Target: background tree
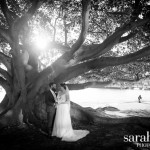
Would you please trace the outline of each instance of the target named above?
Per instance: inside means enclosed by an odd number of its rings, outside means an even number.
[[[99,82],[99,84],[109,84],[111,79],[119,80],[118,75],[122,78],[126,76],[126,80],[135,80],[136,81],[146,77],[146,72],[148,72],[150,48],[149,42],[150,26],[150,4],[147,0],[135,1],[126,0],[122,1],[111,0],[101,1],[96,0],[92,1],[88,0],[76,1],[58,1],[22,0],[21,1],[4,0],[0,2],[1,10],[0,14],[1,22],[0,34],[1,36],[1,44],[0,61],[5,67],[0,66],[0,84],[5,89],[6,94],[1,104],[0,122],[2,126],[21,122],[20,117],[23,113],[23,118],[25,122],[29,121],[40,126],[41,126],[41,119],[45,117],[44,107],[42,103],[44,96],[42,92],[43,86],[47,83],[53,81],[57,83],[65,82],[80,76],[82,79],[94,77],[100,81],[104,81],[105,83]],[[78,112],[84,114],[84,118],[91,115],[86,113],[80,108],[78,108]],[[139,66],[139,64],[144,64],[145,67],[142,67],[142,73],[135,68]],[[79,116],[74,116],[74,118],[79,119]],[[74,112],[77,107],[74,105]],[[88,87],[85,83],[83,87]]]

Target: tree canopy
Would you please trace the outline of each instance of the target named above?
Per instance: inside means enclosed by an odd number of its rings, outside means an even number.
[[[141,56],[140,58],[131,59],[123,63],[135,62],[142,57],[146,65],[148,64],[148,57],[143,57],[142,54],[143,51],[138,51],[149,47],[149,23],[150,5],[148,0],[134,1],[129,0],[119,1],[114,0],[112,1],[108,0],[102,1],[95,0],[90,2],[84,2],[83,6],[81,1],[42,1],[38,2],[30,1],[14,1],[8,0],[7,3],[1,1],[1,36],[3,37],[1,40],[1,51],[11,55],[10,53],[12,40],[9,36],[8,28],[12,27],[13,22],[19,26],[18,30],[20,45],[30,53],[34,53],[42,62],[42,58],[47,67],[53,62],[62,55],[64,60],[72,66],[82,64],[80,63],[85,63],[104,57],[108,59],[107,62],[111,61],[109,57],[118,57],[133,53],[140,52]],[[88,71],[93,72],[90,70],[97,69],[102,70],[98,65],[81,72],[77,76]],[[43,51],[35,44],[40,43]],[[110,64],[105,64],[105,68]],[[12,30],[16,30],[14,26]],[[49,43],[45,48],[45,44]],[[70,76],[67,80],[72,78]],[[115,63],[110,66],[116,65]]]
[[[135,82],[141,79],[149,77],[150,31],[150,2],[147,0],[141,0],[137,1],[129,0],[66,0],[61,1],[53,0],[4,0],[0,2],[0,85],[6,90],[6,95],[2,103],[3,110],[0,115],[0,118],[2,116],[12,108],[16,114],[22,110],[25,117],[33,108],[34,100],[42,94],[42,90],[44,85],[52,81],[56,83],[66,82],[67,81],[71,83],[78,80],[91,81],[97,81],[102,85],[109,84],[113,81],[128,81]],[[89,85],[89,83],[83,85],[83,87]]]
[[[38,68],[40,78],[43,79],[48,75],[55,76],[53,79],[57,82],[66,81],[79,76],[90,78],[95,75],[100,77],[102,80],[103,74],[105,77],[103,80],[117,79],[119,74],[122,79],[125,75],[129,80],[134,79],[138,74],[138,79],[146,77],[149,71],[149,43],[150,25],[149,27],[150,4],[148,0],[135,1],[127,0],[122,1],[110,0],[105,0],[101,1],[97,0],[89,1],[83,1],[79,0],[75,1],[33,1],[24,0],[20,1],[16,0],[14,1],[9,0],[1,2],[1,26],[0,30],[1,40],[1,61],[6,67],[8,72],[11,68],[10,63],[11,57],[19,57],[15,55],[21,55],[25,52],[25,56],[29,59],[22,63],[29,63],[28,68]],[[4,75],[5,71],[1,69],[1,79],[7,79]],[[108,70],[111,65],[111,73],[104,70]],[[16,44],[18,45],[16,51],[15,48]],[[141,72],[135,68],[140,68]],[[21,70],[16,74],[21,74]],[[9,60],[4,59],[4,57],[8,58]],[[15,47],[13,43],[13,42],[15,42]],[[52,67],[54,71],[52,72]]]

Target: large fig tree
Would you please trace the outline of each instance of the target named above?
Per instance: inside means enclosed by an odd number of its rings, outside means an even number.
[[[79,76],[87,79],[89,78],[96,77],[101,81],[97,83],[101,85],[109,84],[111,79],[119,79],[125,76],[133,80],[135,76],[139,79],[139,77],[146,77],[146,72],[148,72],[150,48],[149,40],[150,32],[150,5],[147,0],[135,1],[123,0],[125,1],[107,0],[97,1],[87,0],[63,1],[47,0],[29,0],[2,0],[0,3],[0,35],[1,39],[0,60],[0,85],[5,89],[6,94],[0,105],[0,125],[2,126],[24,122],[32,122],[40,127],[42,126],[43,118],[46,120],[46,115],[44,102],[43,86],[48,83],[51,82],[59,83],[69,81]],[[76,119],[82,120],[91,119],[92,121],[92,116],[79,107],[72,103],[74,113],[71,115]],[[141,64],[142,76],[138,76],[141,74],[134,68],[138,66],[143,62],[145,67]],[[92,83],[82,84],[83,88],[88,86]],[[34,43],[37,39],[39,47]],[[42,35],[44,32],[46,36],[46,40]],[[37,34],[44,39],[36,37]],[[72,84],[69,88],[73,88]],[[79,114],[83,114],[82,118]],[[46,41],[48,44],[44,45]]]

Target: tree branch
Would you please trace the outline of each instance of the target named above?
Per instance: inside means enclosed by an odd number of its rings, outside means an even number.
[[[0,69],[0,73],[10,84],[12,82],[11,77],[6,70],[5,70],[1,68]]]
[[[8,29],[0,28],[0,36],[6,40],[7,42],[11,44],[12,42],[12,40]]]
[[[108,51],[117,43],[118,43],[120,38],[121,38],[122,34],[129,30],[133,28],[133,30],[136,26],[140,26],[144,24],[149,21],[149,17],[148,19],[140,20],[136,22],[125,25],[119,29],[112,35],[108,38],[101,44],[95,44],[91,46],[90,45],[88,50],[87,47],[80,51],[83,52],[86,50],[85,53],[82,53],[81,55],[81,59],[83,59],[83,60],[92,58],[94,56],[98,56]],[[60,72],[64,72],[67,68],[63,67],[65,66],[61,59],[65,58],[64,55],[62,57],[52,64],[53,65],[49,67],[42,71],[44,72],[40,74],[41,78],[40,80],[42,81],[42,77],[44,80],[44,76],[46,76],[51,73],[52,73],[54,69],[57,72],[56,70],[59,70],[57,74],[56,77],[59,73]],[[89,64],[86,66],[83,65],[83,69],[75,72],[72,70],[72,77],[74,76],[73,73],[76,77],[77,76],[89,70],[87,67],[89,65],[90,67],[93,63],[92,64],[90,60],[91,65]],[[106,63],[104,66],[102,66],[103,63],[99,65],[103,68],[106,66],[112,66],[111,63],[109,64],[107,64],[109,61],[110,60],[106,60]],[[58,83],[61,78],[57,77],[56,80],[57,81],[58,79]],[[123,64],[127,63],[128,58],[126,58],[126,62]],[[67,80],[71,79],[68,75],[68,79],[65,80]],[[115,65],[119,65],[119,62],[118,64],[114,64]],[[116,59],[115,57],[115,60],[118,60],[118,58]],[[61,66],[59,65],[57,64],[61,64]],[[139,53],[139,52],[140,51],[136,52]],[[53,68],[50,67],[54,66],[53,67]],[[109,58],[112,59],[111,57]],[[82,67],[82,64],[80,64],[81,65]],[[69,69],[68,71],[70,72]],[[146,54],[145,56],[147,56]],[[144,57],[143,55],[142,57]],[[138,58],[140,58],[139,56]],[[132,61],[131,59],[130,61]],[[104,60],[103,62],[105,62]],[[114,63],[113,61],[112,65],[113,63]],[[112,60],[110,61],[111,62]],[[63,77],[63,74],[62,75]],[[67,74],[66,75],[67,77]]]
[[[132,33],[132,32],[126,36],[120,38],[118,43],[121,43],[130,39],[136,35],[136,33]]]
[[[97,68],[94,64],[94,62],[89,61],[89,63],[87,62],[89,66],[86,66],[86,64],[81,64],[74,66],[73,67],[76,71],[75,71],[71,69],[72,67],[70,67],[65,68],[65,66],[69,60],[73,57],[72,55],[78,50],[83,43],[84,41],[88,26],[86,25],[84,26],[82,26],[81,34],[80,34],[79,38],[76,43],[72,47],[70,52],[67,52],[58,59],[50,66],[48,67],[40,73],[36,83],[35,86],[35,91],[37,91],[39,87],[47,76],[54,71],[57,72],[57,75],[62,72],[62,75],[58,76],[55,81],[61,81],[62,83],[61,76],[64,80],[68,80],[75,76],[77,76],[91,69]],[[92,48],[87,51],[85,51],[85,57],[82,55],[82,57],[87,58],[91,59],[93,56],[98,56],[103,54],[109,51],[115,44],[119,42],[119,40],[124,33],[135,28],[136,27],[145,24],[149,19],[145,20],[141,20],[137,22],[132,23],[125,25],[117,30],[114,34],[109,37],[101,44],[98,44],[90,47]],[[109,60],[107,57],[106,62],[106,63],[104,66],[104,59],[106,58],[101,58],[97,63],[95,58],[95,64],[99,66],[99,68],[103,68],[110,65],[111,67],[111,63],[109,64],[107,64],[107,58],[109,62]],[[91,5],[86,4],[86,14],[84,11],[84,22],[82,23],[86,24],[85,18],[88,18],[89,14],[89,6]],[[78,68],[74,68],[76,66],[80,68],[81,66],[81,70],[78,71]],[[69,71],[70,74],[68,75],[67,71]],[[68,78],[64,79],[64,78],[68,76]],[[87,1],[83,1],[86,3],[87,3]],[[114,61],[116,58],[113,60]]]
[[[89,19],[90,3],[91,3],[90,0],[82,0],[82,27],[80,35],[78,39],[73,45],[71,49],[71,51],[67,52],[58,59],[58,61],[62,60],[62,59],[66,61],[64,62],[67,62],[72,58],[74,53],[78,50],[83,43],[86,37],[87,31],[88,31]]]
[[[76,42],[77,43],[73,44],[71,51],[71,55],[80,48],[80,47],[83,43],[86,37],[87,31],[88,31],[89,21],[89,17],[90,5],[91,1],[89,0],[82,0],[82,27],[81,32],[79,38]]]
[[[1,9],[7,21],[7,22],[9,25],[10,27],[12,25],[13,21],[17,16],[12,12],[8,9],[8,7],[6,3],[6,0],[4,0],[0,1],[0,3]]]
[[[53,38],[53,42],[55,42],[56,34],[56,27],[57,21],[60,17],[60,13],[61,7],[59,9],[59,14],[55,19],[54,24],[53,26],[50,20],[50,24],[54,31]]]
[[[136,82],[138,81],[134,79],[135,80],[131,79],[127,79],[115,78],[116,83],[117,81],[120,82],[129,82],[127,83],[131,82],[129,83]]]
[[[8,96],[7,95],[6,93],[3,99],[0,103],[0,111],[5,109],[7,107],[9,100]]]
[[[5,90],[6,92],[9,88],[9,86],[6,80],[0,76],[0,84]]]
[[[121,40],[125,40],[126,39],[121,39],[121,36],[128,31],[131,30],[131,31],[138,27],[143,25],[149,21],[150,21],[150,18],[145,18],[147,19],[139,19],[138,21],[126,24],[120,28],[116,30],[116,32],[114,33],[106,39],[103,43],[99,44],[95,44],[95,45],[89,47],[89,49],[82,49],[82,50],[78,52],[80,53],[77,52],[79,51],[75,52],[79,54],[76,56],[77,61],[87,60],[92,58],[96,56],[97,57],[101,55],[106,53],[107,52],[112,49],[112,47],[118,43],[119,43],[120,38]],[[128,38],[131,36],[132,38],[131,34]]]
[[[69,90],[78,90],[88,88],[93,88],[100,87],[98,88],[102,87],[106,87],[104,86],[108,85],[112,83],[111,79],[110,81],[100,82],[89,82],[78,84],[65,84],[68,86]]]
[[[84,73],[90,70],[97,69],[101,69],[110,66],[115,66],[130,63],[128,62],[133,62],[140,58],[150,55],[150,46],[148,46],[134,53],[129,54],[124,56],[118,57],[102,57],[92,60],[82,63],[79,64],[71,67],[66,68],[55,80],[55,82],[62,82],[67,81]]]
[[[11,63],[11,58],[10,57],[6,55],[1,52],[0,53],[0,62],[1,62],[5,65],[8,70],[9,74],[11,70],[11,66],[10,61]]]
[[[66,13],[63,19],[64,28],[65,38],[65,45],[67,45],[67,37],[68,39],[67,35],[68,31],[66,23]]]

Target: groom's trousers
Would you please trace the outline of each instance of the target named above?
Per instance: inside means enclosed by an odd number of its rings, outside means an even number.
[[[48,133],[51,134],[53,127],[55,117],[56,111],[56,110],[55,106],[48,106],[47,109],[47,114],[48,128]]]

